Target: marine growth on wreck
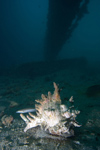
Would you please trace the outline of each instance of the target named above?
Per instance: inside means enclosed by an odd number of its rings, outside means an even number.
[[[69,103],[73,104],[68,107],[63,104],[62,103],[60,98],[59,89],[55,82],[54,83],[53,82],[54,86],[55,89],[53,95],[49,91],[47,96],[43,94],[41,96],[41,100],[34,100],[38,103],[35,106],[36,111],[36,115],[31,114],[33,113],[28,113],[28,115],[26,116],[21,113],[20,116],[25,122],[26,124],[26,128],[25,126],[24,132],[25,132],[29,129],[34,128],[38,126],[42,127],[41,128],[41,130],[43,130],[47,133],[52,135],[56,135],[60,136],[69,137],[74,135],[74,131],[73,129],[74,127],[78,127],[82,126],[78,124],[76,120],[77,115],[81,112],[79,111],[74,109],[73,102],[73,97],[70,98],[68,103]]]

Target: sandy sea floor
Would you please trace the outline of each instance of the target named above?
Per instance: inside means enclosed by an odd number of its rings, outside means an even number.
[[[100,82],[100,71],[88,68],[89,69],[74,69],[67,68],[59,70],[46,75],[39,76],[34,79],[30,79],[29,77],[16,77],[4,75],[0,75],[0,149],[5,150],[34,150],[90,150],[100,150],[100,86],[99,88]],[[60,137],[55,137],[41,131],[39,127],[28,130],[25,134],[23,131],[26,125],[24,122],[16,112],[17,110],[25,108],[35,108],[35,99],[40,99],[42,93],[46,95],[48,91],[54,92],[53,82],[56,82],[61,90],[61,95],[62,103],[66,104],[69,98],[72,96],[74,97],[74,103],[75,107],[82,112],[78,115],[77,120],[82,126],[79,128],[74,128],[75,136],[70,138],[64,139]],[[4,122],[6,117],[10,117],[11,121],[10,124],[8,121],[8,124]]]

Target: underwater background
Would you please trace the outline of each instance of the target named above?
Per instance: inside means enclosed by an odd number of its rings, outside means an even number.
[[[70,150],[70,149],[77,150],[99,150],[100,148],[100,21],[99,17],[100,11],[100,0],[76,0],[78,1],[70,0],[35,0],[37,1],[29,0],[1,0],[0,3],[0,149],[14,150],[21,149],[32,149],[36,150],[40,149]],[[74,129],[75,135],[76,136],[65,139],[48,136],[47,134],[41,133],[41,130],[33,128],[24,133],[25,124],[16,112],[21,109],[28,108],[35,108],[35,99],[41,99],[41,94],[47,95],[48,91],[54,92],[53,83],[54,81],[59,86],[61,99],[63,104],[67,105],[69,98],[73,95],[75,109],[80,110],[80,113],[76,119],[82,126]]]

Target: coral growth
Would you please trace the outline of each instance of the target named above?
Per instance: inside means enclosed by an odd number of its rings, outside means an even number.
[[[42,94],[41,97],[43,99],[39,100],[36,100],[37,103],[40,103],[35,105],[36,113],[36,115],[29,113],[29,115],[25,116],[22,114],[20,114],[21,118],[25,121],[27,125],[24,130],[25,133],[28,129],[33,128],[37,126],[40,126],[42,130],[46,131],[48,133],[53,135],[66,136],[66,137],[73,136],[74,134],[73,126],[74,127],[80,127],[76,121],[75,119],[78,113],[79,115],[80,111],[76,110],[73,109],[73,106],[68,107],[62,104],[61,103],[60,95],[59,93],[59,89],[55,82],[54,85],[55,90],[53,95],[49,92],[48,91],[48,96],[46,96]],[[69,103],[73,104],[73,98],[72,96],[69,100]]]

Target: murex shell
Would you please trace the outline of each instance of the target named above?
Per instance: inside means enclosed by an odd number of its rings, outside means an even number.
[[[48,92],[48,96],[46,96],[42,94],[41,97],[43,99],[39,100],[35,100],[38,104],[35,105],[36,113],[36,115],[34,115],[31,113],[28,114],[30,115],[25,116],[22,114],[20,114],[21,118],[25,121],[27,126],[25,127],[24,131],[25,133],[28,129],[33,128],[39,126],[41,127],[41,130],[43,130],[50,134],[54,135],[65,136],[67,137],[75,135],[74,134],[73,127],[78,127],[82,126],[78,124],[75,119],[80,112],[81,111],[75,110],[73,109],[74,105],[73,107],[74,100],[73,102],[73,97],[72,95],[68,102],[70,105],[70,107],[66,106],[62,104],[61,103],[60,95],[59,93],[59,89],[55,82],[53,83],[55,88],[53,96],[50,92]]]

